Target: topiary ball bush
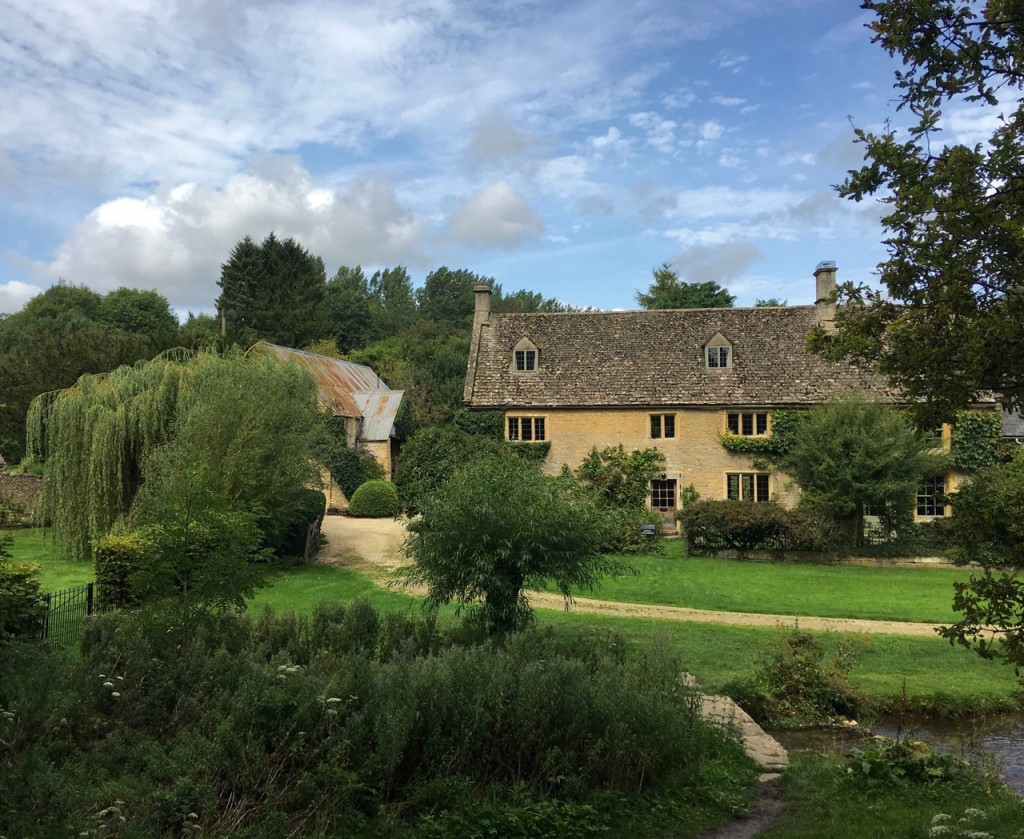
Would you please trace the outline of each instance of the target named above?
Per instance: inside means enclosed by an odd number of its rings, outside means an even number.
[[[369,480],[359,486],[354,493],[349,503],[349,514],[356,517],[395,517],[399,509],[398,495],[395,486],[390,482],[383,480]]]

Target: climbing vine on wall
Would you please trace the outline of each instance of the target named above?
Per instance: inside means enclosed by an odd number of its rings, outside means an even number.
[[[962,411],[957,414],[952,431],[950,464],[969,473],[997,463],[1001,434],[1001,416],[995,412],[986,412]]]

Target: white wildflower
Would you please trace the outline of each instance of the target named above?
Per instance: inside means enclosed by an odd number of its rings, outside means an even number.
[[[976,808],[967,808],[964,812],[964,816],[970,819],[974,819],[979,818],[983,819],[986,818],[986,814],[983,810]]]
[[[111,693],[111,696],[115,698],[120,698],[121,694],[120,692],[115,691]]]
[[[930,837],[952,836],[953,832],[951,828],[942,824],[932,826],[929,830],[928,835]]]
[[[330,697],[325,700],[326,704],[331,704],[338,703],[342,701],[339,697]]]
[[[325,713],[332,716],[337,716],[338,712],[337,710],[333,708],[328,708]]]
[[[934,816],[931,821],[931,825],[937,825],[946,824],[952,821],[952,816],[948,814],[944,813],[939,813]]]
[[[108,688],[112,688],[115,686],[113,682],[109,681],[106,681],[103,683],[103,687]]]

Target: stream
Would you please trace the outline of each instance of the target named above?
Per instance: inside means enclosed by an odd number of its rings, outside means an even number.
[[[963,720],[919,719],[904,722],[902,728],[898,719],[885,717],[873,726],[871,733],[894,738],[899,735],[923,741],[940,750],[949,750],[978,766],[994,765],[1004,777],[1008,786],[1024,797],[1024,712]],[[769,732],[788,750],[805,750],[828,754],[843,753],[857,744],[860,734],[852,730],[812,729],[808,730]]]

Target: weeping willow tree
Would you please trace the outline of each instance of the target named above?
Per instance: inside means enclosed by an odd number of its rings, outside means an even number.
[[[229,505],[252,512],[267,529],[296,490],[316,477],[309,455],[319,426],[315,384],[306,371],[264,353],[174,351],[101,375],[83,376],[73,388],[42,395],[31,404],[27,419],[27,445],[31,456],[47,463],[37,514],[53,525],[57,548],[80,560],[90,557],[92,541],[136,517],[152,520],[180,483],[183,490],[201,473],[205,490]]]

